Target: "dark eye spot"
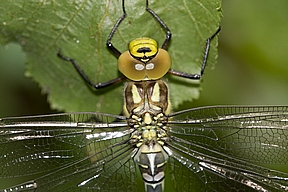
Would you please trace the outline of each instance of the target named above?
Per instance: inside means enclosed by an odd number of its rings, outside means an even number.
[[[151,52],[151,49],[148,47],[141,47],[143,48],[139,48],[137,51],[138,53],[142,53]]]

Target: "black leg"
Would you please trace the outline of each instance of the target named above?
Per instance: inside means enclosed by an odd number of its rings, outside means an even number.
[[[122,0],[122,6],[123,14],[117,21],[111,31],[108,37],[106,42],[106,46],[115,54],[117,58],[121,55],[121,52],[113,46],[112,42],[111,41],[111,40],[113,36],[116,31],[116,30],[120,24],[126,17],[127,14],[126,13],[124,4],[124,0]]]
[[[57,54],[59,58],[60,58],[71,63],[77,71],[80,76],[91,86],[96,89],[100,89],[122,81],[126,78],[123,76],[110,80],[106,82],[100,83],[95,84],[91,82],[91,81],[88,77],[81,69],[77,64],[74,59],[64,56],[60,53],[60,49]],[[107,39],[106,44],[109,49],[117,56],[117,59],[121,54],[121,52],[113,46],[111,40],[113,36],[121,22],[125,19],[126,15],[125,7],[124,4],[124,0],[122,2],[122,6],[123,14],[117,21],[111,31]]]
[[[179,76],[184,78],[195,79],[200,79],[202,76],[205,70],[205,69],[207,62],[208,57],[210,48],[210,43],[213,38],[220,32],[221,28],[220,26],[217,31],[210,37],[206,40],[206,46],[204,54],[204,58],[203,60],[200,74],[190,74],[178,71],[171,69],[167,72],[173,75]]]
[[[106,87],[119,82],[123,81],[126,78],[123,76],[119,77],[108,81],[107,82],[99,83],[95,84],[91,82],[91,81],[88,77],[80,68],[75,61],[75,60],[68,57],[63,56],[60,52],[60,50],[58,50],[57,56],[63,60],[67,61],[68,62],[72,63],[72,64],[77,71],[80,76],[92,87],[96,89],[98,89]]]
[[[155,12],[148,7],[148,0],[146,0],[146,10],[157,20],[166,31],[166,38],[163,44],[162,43],[162,48],[165,49],[166,49],[169,42],[172,36],[172,34],[168,27],[167,26]]]
[[[125,78],[124,76],[119,77],[108,81],[103,83],[99,83],[95,84],[91,82],[91,81],[88,77],[80,68],[77,64],[74,59],[67,57],[63,56],[60,52],[60,49],[57,54],[59,58],[60,58],[71,63],[73,63],[72,64],[79,74],[88,84],[94,88],[98,89],[103,88],[116,83],[123,81]],[[210,45],[211,40],[220,32],[221,28],[220,26],[217,31],[210,37],[206,40],[206,46],[200,74],[191,74],[170,69],[167,73],[185,78],[194,79],[200,79],[204,72],[206,65],[209,53]],[[122,6],[123,14],[117,21],[111,31],[107,39],[106,45],[118,58],[121,54],[121,52],[113,46],[111,40],[116,30],[120,24],[126,17],[126,13],[124,4],[124,0],[122,0]],[[146,0],[146,9],[161,25],[166,31],[166,37],[164,42],[162,46],[163,49],[166,49],[169,42],[172,36],[171,32],[169,29],[166,25],[154,11],[149,8],[148,0]]]

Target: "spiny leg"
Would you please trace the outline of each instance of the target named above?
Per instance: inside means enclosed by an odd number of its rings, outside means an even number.
[[[115,54],[117,58],[121,55],[121,53],[118,49],[114,47],[111,41],[112,38],[120,24],[126,17],[127,14],[126,13],[124,4],[124,0],[122,0],[122,7],[123,13],[122,15],[117,21],[113,27],[108,37],[106,42],[106,46]]]
[[[64,56],[60,53],[60,50],[58,50],[57,55],[61,59],[71,63],[74,67],[80,76],[92,87],[96,89],[104,88],[105,87],[109,86],[113,84],[115,84],[124,80],[125,78],[124,76],[118,77],[114,79],[110,80],[106,82],[94,84],[88,77],[81,69],[75,61],[74,59]]]
[[[172,36],[172,33],[171,32],[165,23],[161,19],[153,10],[148,7],[148,0],[146,0],[146,10],[157,20],[166,31],[166,38],[163,44],[162,43],[162,48],[165,49],[167,48],[168,43],[169,43]]]
[[[112,38],[120,24],[126,17],[127,15],[125,9],[124,0],[122,0],[122,6],[123,14],[117,21],[111,31],[106,42],[107,47],[117,56],[117,59],[121,54],[121,53],[118,49],[114,47],[111,41]],[[149,5],[148,0],[146,0],[146,9],[161,25],[166,31],[166,37],[164,42],[162,46],[163,49],[166,49],[169,42],[172,36],[172,34],[168,27],[167,26],[155,12],[147,6]]]
[[[172,69],[169,70],[168,73],[185,78],[194,79],[200,79],[202,76],[205,70],[209,53],[211,40],[220,32],[221,28],[220,26],[217,31],[210,37],[206,40],[206,46],[204,54],[204,56],[203,60],[200,74],[191,74],[174,70]]]
[[[115,84],[124,80],[125,78],[124,76],[118,77],[114,79],[110,80],[106,82],[94,84],[89,78],[81,69],[75,61],[74,59],[67,57],[61,54],[59,50],[57,54],[59,58],[60,58],[68,62],[72,63],[72,64],[77,71],[80,76],[91,86],[96,89],[104,88],[113,84]],[[111,31],[107,39],[106,44],[109,49],[117,56],[117,59],[121,54],[121,52],[113,46],[111,40],[113,36],[121,22],[125,19],[126,15],[125,7],[124,4],[124,0],[122,2],[122,6],[123,14],[117,21]]]

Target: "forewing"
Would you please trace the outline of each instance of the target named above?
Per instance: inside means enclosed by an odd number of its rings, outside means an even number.
[[[221,106],[217,107],[208,107],[192,109],[179,112],[171,115],[173,117],[168,126],[170,127],[169,133],[170,139],[168,146],[175,160],[171,166],[178,170],[184,167],[188,168],[185,178],[192,180],[195,175],[202,181],[202,190],[217,189],[223,191],[241,187],[248,187],[248,189],[257,189],[261,191],[280,189],[288,189],[287,182],[288,178],[288,174],[271,170],[261,166],[257,166],[257,164],[277,164],[288,165],[288,153],[287,149],[288,143],[288,112],[287,107],[236,107],[230,106],[224,107]],[[175,171],[174,175],[176,183],[185,181],[184,174],[179,174]],[[185,185],[177,184],[178,188]],[[192,171],[195,169],[200,171],[198,172]],[[191,185],[191,189],[196,187]]]
[[[0,178],[13,178],[38,174],[44,175],[24,185],[17,186],[31,189],[35,188],[41,191],[54,191],[90,189],[97,190],[112,190],[116,188],[127,190],[135,188],[136,182],[132,182],[136,179],[134,162],[130,159],[133,154],[133,149],[128,142],[132,130],[127,125],[124,117],[95,113],[66,113],[68,114],[51,115],[17,118],[9,118],[1,119],[0,142],[0,163],[1,167]]]

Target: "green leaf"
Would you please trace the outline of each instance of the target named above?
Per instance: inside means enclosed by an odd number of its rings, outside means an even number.
[[[113,26],[122,13],[121,1],[44,1],[29,1],[1,1],[0,22],[1,26],[0,39],[1,44],[6,44],[10,42],[16,42],[22,45],[27,59],[27,76],[31,77],[41,86],[43,93],[48,94],[48,99],[53,109],[68,111],[98,111],[117,114],[121,113],[123,83],[96,91],[91,89],[79,76],[71,64],[60,59],[56,55],[58,48],[66,56],[73,58],[92,81],[96,83],[108,81],[120,75],[117,69],[117,59],[106,47],[106,40]],[[159,1],[149,1],[149,7],[155,11],[168,26],[172,32],[172,39],[167,50],[171,55],[173,63],[172,68],[176,70],[192,73],[199,73],[204,52],[205,40],[213,34],[218,28],[221,15],[221,0],[205,1],[174,1],[163,0]],[[125,1],[125,6],[128,16],[121,24],[112,40],[114,46],[122,52],[127,50],[128,42],[138,37],[146,36],[156,39],[161,45],[165,38],[165,32],[157,22],[145,9],[145,1]],[[184,101],[190,101],[199,97],[199,82],[166,75],[170,86],[172,102],[175,108]],[[216,64],[217,52],[217,37],[212,44],[208,65]]]

